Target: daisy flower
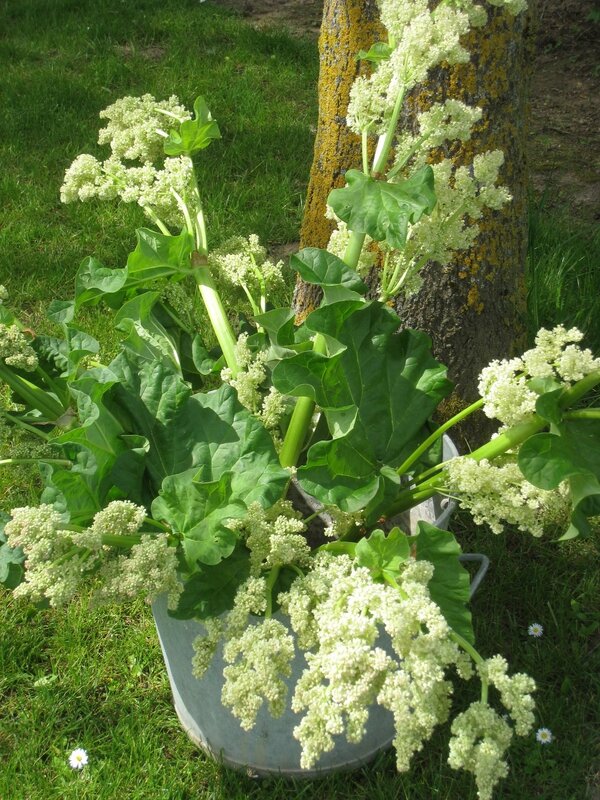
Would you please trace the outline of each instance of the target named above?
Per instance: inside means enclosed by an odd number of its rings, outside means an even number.
[[[73,750],[69,757],[69,762],[70,766],[74,769],[81,770],[88,762],[88,756],[87,751],[81,748],[76,748],[78,749]]]
[[[542,637],[543,633],[543,626],[535,621],[534,623],[530,624],[528,628],[528,634],[533,637],[538,638]]]
[[[553,735],[551,731],[547,727],[542,727],[537,730],[536,735],[536,740],[540,743],[545,745],[550,744],[553,740]]]

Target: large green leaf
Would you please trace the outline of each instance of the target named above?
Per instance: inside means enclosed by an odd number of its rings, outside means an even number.
[[[239,586],[249,575],[249,554],[245,547],[239,545],[225,560],[216,565],[201,564],[196,566],[196,571],[185,583],[183,591],[179,598],[177,608],[169,611],[169,615],[177,619],[187,619],[194,618],[199,619],[214,618],[232,608],[236,592]]]
[[[349,268],[343,260],[324,249],[314,248],[305,248],[290,258],[290,266],[298,272],[303,281],[320,286],[324,290],[324,303],[335,302],[344,299],[357,299],[357,295],[364,295],[368,288],[357,273]]]
[[[347,187],[332,190],[328,198],[328,204],[339,218],[345,222],[352,231],[367,234],[377,241],[386,241],[391,247],[402,249],[406,243],[408,224],[417,222],[423,214],[430,214],[436,203],[433,172],[430,166],[425,166],[416,172],[410,179],[396,183],[390,183],[374,179],[357,170],[349,170],[346,174]]]
[[[146,292],[137,295],[123,305],[115,316],[114,323],[116,328],[127,333],[127,337],[123,339],[122,345],[133,353],[140,359],[151,362],[167,361],[175,372],[181,373],[181,360],[176,344],[171,335],[159,321],[153,310],[160,300],[160,292]]]
[[[467,606],[470,594],[470,580],[468,571],[460,564],[459,557],[462,553],[460,546],[451,532],[441,530],[428,523],[422,521],[418,522],[418,534],[409,540],[415,545],[416,560],[426,560],[434,565],[434,574],[428,585],[431,598],[438,606],[451,628],[470,643],[474,644],[475,639],[473,630],[471,613]]]
[[[423,334],[408,330],[397,333],[399,319],[391,310],[379,303],[343,302],[322,307],[308,317],[305,324],[311,330],[322,334],[335,345],[325,356],[314,352],[303,352],[282,361],[273,371],[273,384],[283,393],[311,396],[325,413],[333,439],[317,443],[310,448],[306,465],[299,469],[298,476],[304,488],[323,502],[335,502],[347,511],[362,508],[379,494],[381,503],[371,509],[375,515],[387,501],[391,503],[394,492],[387,470],[397,467],[428,433],[426,423],[440,401],[451,389],[445,370],[431,355],[429,338]]]
[[[357,543],[355,551],[357,563],[369,569],[373,578],[377,580],[387,580],[396,581],[400,574],[403,565],[410,556],[410,540],[397,526],[387,534],[382,530],[378,529],[374,531],[367,537],[362,539]]]
[[[136,247],[128,256],[127,265],[124,269],[109,269],[93,258],[88,258],[83,261],[77,272],[75,282],[75,310],[86,305],[94,305],[103,300],[112,307],[119,308],[126,296],[153,288],[154,282],[158,279],[180,280],[191,271],[190,258],[194,245],[193,239],[186,230],[175,236],[167,236],[155,231],[143,228],[136,231],[137,242]],[[60,321],[70,321],[72,314],[71,306],[55,303],[52,311],[54,319]]]
[[[89,257],[84,259],[76,273],[75,282],[75,300],[76,308],[86,305],[95,305],[104,297],[108,295],[115,295],[121,291],[127,282],[127,270],[106,268],[94,258]]]
[[[217,124],[213,119],[203,97],[199,96],[195,99],[194,108],[195,116],[193,120],[184,121],[177,130],[170,130],[169,137],[164,144],[164,152],[170,156],[190,155],[205,148],[215,139],[222,138]]]
[[[135,250],[128,255],[127,264],[128,276],[126,286],[128,288],[141,285],[149,288],[151,283],[157,279],[175,276],[178,280],[191,272],[190,259],[194,246],[193,239],[188,232],[184,230],[177,236],[168,236],[152,230],[142,228],[136,231],[137,243]]]
[[[600,514],[600,420],[592,419],[568,420],[555,426],[556,433],[542,433],[532,436],[521,446],[518,456],[519,467],[527,480],[542,489],[553,490],[564,481],[568,481],[572,510],[570,526],[562,538],[568,539],[592,534],[588,518]]]
[[[181,474],[167,476],[163,482],[160,494],[152,504],[151,511],[154,518],[168,523],[172,529],[183,537],[183,550],[189,569],[193,570],[198,562],[214,566],[232,553],[237,541],[236,534],[224,524],[230,519],[243,517],[246,511],[246,506],[241,500],[233,496],[231,485],[231,472],[223,473],[218,480],[207,482],[199,480],[195,469]]]

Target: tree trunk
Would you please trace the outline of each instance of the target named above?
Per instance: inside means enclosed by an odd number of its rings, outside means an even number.
[[[395,305],[406,326],[425,330],[432,337],[436,356],[449,367],[449,374],[457,387],[442,413],[448,418],[477,397],[477,375],[492,359],[506,357],[523,344],[525,307],[524,270],[527,243],[525,141],[527,60],[531,55],[526,35],[527,15],[514,16],[488,5],[489,21],[485,27],[472,30],[464,42],[472,57],[469,63],[439,69],[410,96],[402,125],[413,128],[416,114],[425,110],[433,103],[452,97],[482,108],[483,115],[469,143],[455,142],[444,154],[458,165],[472,162],[474,154],[500,148],[506,155],[500,178],[513,194],[513,202],[498,212],[489,211],[479,222],[481,235],[472,249],[457,253],[453,263],[443,268],[431,263],[423,269],[424,284],[419,294],[398,300]],[[356,72],[355,53],[380,38],[372,0],[345,2],[326,0],[320,42],[319,123],[302,232],[302,246],[325,247],[332,228],[323,217],[326,197],[334,186],[340,185],[344,170],[361,164],[358,138],[349,133],[344,124],[349,89]],[[300,285],[295,296],[301,318],[315,305],[316,297]],[[484,431],[472,428],[464,432],[470,445],[475,445]],[[353,12],[342,13],[348,5]]]
[[[527,246],[527,176],[525,158],[526,128],[526,81],[529,46],[525,31],[527,16],[513,17],[502,10],[488,8],[490,19],[485,27],[471,31],[464,46],[471,52],[471,62],[440,70],[410,98],[409,117],[426,109],[434,102],[442,102],[450,96],[480,107],[484,113],[469,142],[454,144],[446,154],[458,165],[471,163],[477,153],[498,149],[505,153],[505,162],[500,174],[501,182],[508,186],[514,199],[500,211],[488,210],[479,222],[480,235],[475,245],[467,251],[457,252],[453,262],[443,269],[435,264],[428,264],[423,271],[424,282],[421,290],[410,298],[398,297],[395,306],[405,325],[425,331],[433,338],[435,356],[448,366],[456,390],[443,408],[443,416],[448,418],[476,399],[479,373],[491,360],[510,356],[525,345],[525,288],[524,275]],[[462,432],[472,447],[490,432],[479,414]]]
[[[344,185],[344,173],[348,169],[361,163],[360,139],[348,129],[345,123],[351,85],[361,69],[356,57],[360,49],[366,49],[386,33],[380,23],[376,0],[325,0],[319,41],[320,71],[318,90],[319,112],[313,159],[301,232],[301,246],[326,247],[335,224],[325,217],[327,197],[332,189]],[[300,282],[297,287],[295,300],[300,316],[304,317],[318,302],[319,297],[315,287]]]

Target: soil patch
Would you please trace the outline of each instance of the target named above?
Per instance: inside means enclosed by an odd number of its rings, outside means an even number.
[[[564,207],[572,214],[588,222],[600,220],[600,8],[595,0],[537,0],[536,51],[530,94],[531,109],[528,151],[533,186],[538,194],[545,194],[548,207]],[[211,0],[239,13],[255,26],[284,26],[295,33],[318,36],[323,0]]]

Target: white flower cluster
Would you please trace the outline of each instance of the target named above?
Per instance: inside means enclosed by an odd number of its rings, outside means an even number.
[[[235,347],[235,355],[239,370],[234,379],[231,369],[226,367],[221,370],[221,379],[236,389],[240,403],[253,414],[259,418],[265,427],[273,433],[276,432],[286,407],[283,395],[271,386],[266,396],[261,390],[267,378],[267,370],[265,364],[268,354],[264,351],[252,352],[247,343],[249,334],[243,333],[238,337]]]
[[[351,90],[347,121],[350,128],[360,135],[363,130],[379,134],[383,133],[391,116],[397,98],[403,90],[408,90],[425,79],[429,70],[444,61],[451,64],[469,61],[469,54],[460,43],[460,39],[469,29],[469,16],[460,9],[442,3],[432,12],[425,1],[392,3],[388,1],[380,3],[382,21],[394,40],[395,47],[388,59],[381,62],[369,78],[358,76]]]
[[[4,285],[0,284],[0,305],[2,305],[4,301],[8,299],[8,291]]]
[[[349,127],[359,135],[365,130],[370,133],[381,134],[385,131],[397,99],[402,91],[407,91],[423,81],[431,69],[443,62],[450,64],[464,63],[469,60],[469,54],[460,43],[461,37],[468,32],[471,26],[479,26],[485,23],[487,16],[485,9],[470,0],[461,0],[452,4],[440,2],[434,9],[430,9],[428,0],[379,0],[380,18],[387,30],[394,48],[389,58],[380,62],[370,77],[359,76],[351,89],[347,120]],[[511,14],[516,15],[527,6],[524,0],[494,0],[493,5],[503,5]]]
[[[508,774],[508,767],[504,755],[512,740],[512,730],[507,721],[486,703],[480,701],[474,703],[464,712],[456,717],[452,724],[448,763],[455,769],[462,768],[474,774],[480,800],[491,800],[493,789],[497,782]],[[515,734],[525,736],[532,730],[535,720],[532,693],[536,689],[534,680],[522,672],[509,677],[507,673],[508,665],[503,657],[496,656],[478,665],[477,669],[482,680],[498,690],[501,701],[515,724]]]
[[[100,113],[100,117],[108,120],[108,124],[99,132],[99,143],[111,145],[111,156],[102,162],[90,154],[79,155],[66,171],[61,191],[61,202],[66,203],[95,199],[110,200],[118,198],[127,203],[137,202],[154,221],[157,217],[168,225],[181,225],[184,219],[183,203],[196,210],[197,192],[192,160],[187,157],[164,158],[163,142],[167,132],[163,131],[191,117],[175,96],[165,101],[158,101],[148,93],[141,97],[123,97]],[[129,162],[139,162],[133,167]]]
[[[162,594],[167,594],[169,608],[175,608],[183,587],[177,576],[178,561],[176,548],[169,545],[167,534],[142,535],[139,544],[133,545],[128,555],[121,555],[103,565],[99,573],[100,586],[94,594],[94,601],[98,603],[111,602],[121,602],[143,595],[146,602],[151,603]]]
[[[328,506],[325,510],[325,515],[327,523],[323,533],[327,537],[333,539],[339,539],[344,537],[351,532],[355,532],[364,522],[364,516],[361,511],[353,512],[344,512],[336,506]]]
[[[445,490],[449,495],[458,497],[462,506],[469,510],[476,524],[487,523],[494,533],[501,533],[506,523],[539,538],[549,526],[562,524],[567,519],[568,509],[567,490],[562,486],[554,490],[539,489],[525,479],[514,457],[508,456],[494,464],[485,458],[479,461],[466,457],[455,458],[445,465]]]
[[[225,682],[222,691],[221,699],[223,704],[231,709],[238,718],[243,729],[248,731],[254,724],[258,712],[266,699],[271,714],[275,717],[281,716],[285,708],[288,690],[284,678],[291,674],[291,663],[295,650],[293,640],[285,626],[275,619],[269,618],[263,621],[247,627],[241,635],[228,641],[224,648],[224,660],[229,664],[224,670]]]
[[[192,118],[190,114],[175,95],[164,101],[157,101],[150,93],[139,97],[126,96],[120,99],[99,113],[101,119],[108,120],[106,126],[99,131],[98,144],[109,144],[113,155],[118,159],[154,163],[163,156],[163,145],[165,130]]]
[[[35,352],[32,348],[27,338],[16,324],[8,325],[0,323],[0,360],[4,361],[6,365],[29,372],[34,371],[38,364],[38,358]]]
[[[470,139],[473,125],[481,119],[482,113],[481,108],[469,106],[457,99],[449,99],[442,103],[432,105],[430,109],[418,115],[417,122],[421,136],[429,148],[438,147],[444,142],[457,140],[466,141]]]
[[[303,533],[305,526],[301,513],[295,510],[289,501],[281,500],[266,510],[257,502],[250,504],[243,520],[233,520],[236,530],[243,539],[250,552],[250,564],[251,574],[259,576],[262,571],[291,564],[306,568],[311,562],[311,552]]]
[[[512,739],[512,731],[507,722],[490,706],[482,702],[476,702],[453,720],[451,728],[452,737],[450,743],[448,764],[455,769],[463,769],[474,774],[477,784],[479,800],[491,800],[493,789],[497,782],[508,774],[508,766],[504,757]]]
[[[95,554],[91,553],[85,558],[72,543],[71,532],[65,529],[64,518],[49,505],[45,504],[38,507],[24,507],[12,509],[11,520],[5,525],[5,532],[9,546],[22,548],[25,554],[25,579],[14,591],[15,597],[27,597],[37,603],[46,597],[52,606],[58,606],[70,601],[80,587],[84,570],[95,564]]]
[[[6,524],[5,531],[9,546],[22,548],[26,557],[25,580],[14,591],[15,596],[25,596],[36,602],[45,598],[55,607],[70,601],[84,586],[88,578],[95,589],[94,598],[99,601],[118,601],[144,593],[149,601],[164,592],[169,593],[170,602],[175,602],[180,590],[176,572],[177,566],[176,549],[169,546],[166,534],[142,535],[139,543],[132,546],[129,554],[123,556],[121,547],[107,545],[103,537],[128,536],[137,534],[146,516],[145,509],[128,501],[113,501],[104,509],[96,514],[90,527],[81,531],[71,529],[62,516],[49,505],[13,509],[11,520]]]
[[[451,261],[456,251],[465,250],[472,246],[478,237],[479,229],[476,223],[482,216],[486,207],[497,211],[512,198],[506,186],[497,184],[499,171],[504,159],[502,151],[489,151],[475,157],[472,167],[454,167],[451,160],[445,159],[432,165],[437,202],[432,214],[422,216],[420,220],[409,227],[408,238],[403,251],[390,252],[387,274],[397,276],[391,285],[386,287],[392,295],[402,291],[408,295],[418,291],[422,282],[419,270],[430,260],[444,266]]]
[[[162,170],[148,163],[138,167],[128,167],[113,156],[102,162],[88,154],[79,155],[67,170],[61,190],[61,202],[66,203],[95,199],[110,200],[118,198],[127,203],[136,202],[153,218],[157,216],[167,224],[180,225],[183,219],[182,208],[177,196],[193,206],[196,194],[193,162],[187,157],[165,158]]]
[[[485,401],[484,412],[488,417],[498,419],[505,425],[511,426],[530,419],[535,410],[538,394],[531,388],[530,381],[535,378],[553,379],[557,386],[567,387],[594,371],[600,370],[600,358],[595,358],[589,349],[583,349],[576,344],[584,335],[576,328],[567,329],[560,325],[551,330],[541,329],[535,338],[535,347],[525,352],[521,357],[493,362],[481,372],[478,387],[479,393]]]
[[[497,655],[476,666],[481,678],[499,691],[502,705],[506,708],[515,724],[515,732],[520,736],[525,736],[532,730],[535,720],[534,710],[535,706],[532,694],[536,689],[535,681],[529,676],[524,673],[518,673],[512,676],[508,676],[508,664],[502,656]]]
[[[295,582],[288,593],[281,595],[279,599],[300,642],[316,647],[316,652],[307,653],[308,668],[297,683],[292,705],[294,711],[306,713],[294,733],[302,745],[302,766],[309,767],[334,746],[333,735],[344,733],[350,741],[359,741],[364,733],[370,704],[377,702],[394,713],[397,735],[395,742],[399,770],[407,769],[411,757],[431,735],[434,727],[448,717],[451,686],[444,678],[444,669],[459,659],[458,647],[449,639],[449,629],[438,607],[430,600],[426,585],[432,574],[432,566],[424,561],[408,565],[402,577],[400,590],[373,582],[367,569],[356,567],[348,556],[335,557],[324,553],[316,557],[314,571]],[[394,656],[382,647],[385,635],[390,639]]]
[[[241,288],[251,300],[255,314],[265,310],[264,303],[256,300],[257,295],[262,299],[266,297],[267,291],[271,292],[284,287],[283,269],[284,265],[282,261],[274,263],[267,258],[267,251],[260,243],[257,235],[251,234],[247,239],[241,236],[233,237],[209,255],[209,261],[216,277],[219,277],[228,286]]]
[[[243,728],[247,730],[253,726],[257,715],[265,700],[273,716],[278,716],[284,711],[287,694],[287,686],[284,679],[290,675],[290,666],[295,650],[293,640],[285,626],[280,622],[270,617],[260,622],[250,622],[251,615],[265,614],[267,604],[267,584],[264,577],[250,577],[241,585],[236,594],[233,609],[220,619],[204,621],[206,635],[197,637],[193,644],[195,653],[192,663],[192,669],[195,676],[200,678],[208,666],[222,638],[225,642],[222,656],[228,665],[225,669],[221,700],[240,721]]]

